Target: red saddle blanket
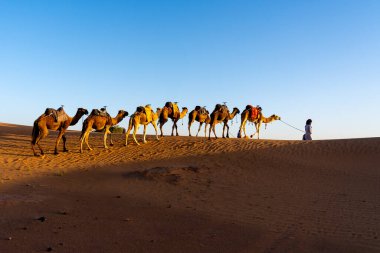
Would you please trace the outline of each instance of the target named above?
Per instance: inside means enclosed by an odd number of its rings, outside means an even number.
[[[258,108],[251,105],[248,105],[247,108],[249,111],[249,117],[252,121],[253,120],[257,119],[259,112]]]

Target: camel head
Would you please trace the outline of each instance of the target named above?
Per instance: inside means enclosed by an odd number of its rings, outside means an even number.
[[[180,115],[179,117],[181,120],[184,116],[185,118],[185,114],[186,115],[188,111],[187,107],[182,107],[182,112],[180,112]]]
[[[124,118],[129,115],[127,111],[121,110],[118,111],[118,115],[119,115],[123,118]]]
[[[159,117],[161,113],[162,109],[158,107],[156,109],[155,115],[156,113],[157,117]]]
[[[272,117],[270,118],[274,118],[276,120],[281,120],[281,117],[277,115],[274,114],[270,116]]]
[[[234,107],[233,110],[234,111],[236,111],[236,114],[240,114],[240,110],[238,108]]]
[[[79,113],[83,115],[88,115],[88,110],[83,108],[78,108],[77,113]]]

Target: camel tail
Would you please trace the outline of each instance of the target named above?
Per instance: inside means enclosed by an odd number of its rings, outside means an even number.
[[[31,143],[34,145],[36,144],[37,138],[40,132],[38,125],[38,121],[36,120],[33,125],[32,135],[32,139]]]

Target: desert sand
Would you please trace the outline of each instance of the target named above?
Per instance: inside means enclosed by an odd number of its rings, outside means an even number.
[[[209,141],[205,138],[187,137],[164,137],[159,142],[148,136],[148,144],[137,146],[130,141],[129,147],[124,147],[124,135],[114,135],[115,145],[108,150],[102,149],[102,134],[92,133],[89,140],[95,150],[79,154],[79,132],[71,131],[67,133],[69,153],[53,155],[56,133],[50,132],[49,137],[41,141],[46,153],[45,158],[33,157],[30,145],[32,127],[0,123],[0,252],[196,252],[375,252],[380,252],[380,138],[314,141],[310,142],[265,140],[223,139]]]

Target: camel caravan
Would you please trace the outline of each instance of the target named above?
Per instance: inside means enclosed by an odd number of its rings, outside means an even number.
[[[107,150],[107,136],[110,135],[110,146],[113,146],[112,135],[111,128],[115,126],[130,114],[124,110],[120,110],[115,117],[110,116],[105,108],[99,109],[93,109],[90,114],[83,108],[78,108],[76,114],[72,117],[66,114],[62,106],[58,109],[47,108],[44,113],[35,120],[33,126],[31,144],[34,156],[44,156],[44,151],[40,145],[40,141],[47,136],[50,130],[59,131],[55,144],[54,154],[58,154],[58,146],[62,138],[63,142],[63,152],[68,152],[65,133],[69,126],[75,125],[84,115],[88,115],[83,122],[79,143],[79,147],[80,153],[83,153],[83,144],[86,144],[88,150],[92,150],[89,144],[89,136],[92,131],[100,132],[104,133],[103,138],[103,146]],[[128,138],[133,128],[132,138],[137,145],[140,145],[136,138],[136,134],[141,124],[144,127],[142,139],[142,143],[147,143],[146,138],[146,127],[151,124],[154,127],[156,139],[159,140],[163,135],[163,126],[170,118],[173,122],[171,136],[179,136],[177,122],[182,119],[187,115],[188,110],[185,106],[180,110],[176,102],[166,102],[162,108],[156,108],[155,112],[150,105],[142,106],[137,107],[135,112],[130,117],[128,127],[125,133],[125,146],[128,146]],[[239,109],[235,107],[231,113],[227,105],[217,104],[214,109],[210,114],[206,107],[197,106],[189,113],[188,120],[188,128],[189,136],[191,136],[191,126],[195,121],[199,122],[199,127],[196,136],[197,137],[204,123],[205,126],[204,134],[207,139],[207,127],[209,126],[208,135],[208,139],[210,139],[212,131],[216,140],[215,126],[220,123],[223,124],[222,138],[229,138],[229,128],[228,121],[234,119],[236,115],[240,113]],[[246,123],[250,122],[254,124],[256,130],[254,134],[249,137],[252,138],[257,134],[258,140],[260,137],[260,128],[262,123],[266,124],[276,120],[281,120],[281,118],[274,114],[267,118],[262,113],[262,108],[258,106],[247,105],[245,109],[241,114],[241,122],[238,134],[238,138],[249,138],[246,133]],[[35,144],[40,149],[40,155],[35,151]],[[157,123],[161,132],[159,137]]]

